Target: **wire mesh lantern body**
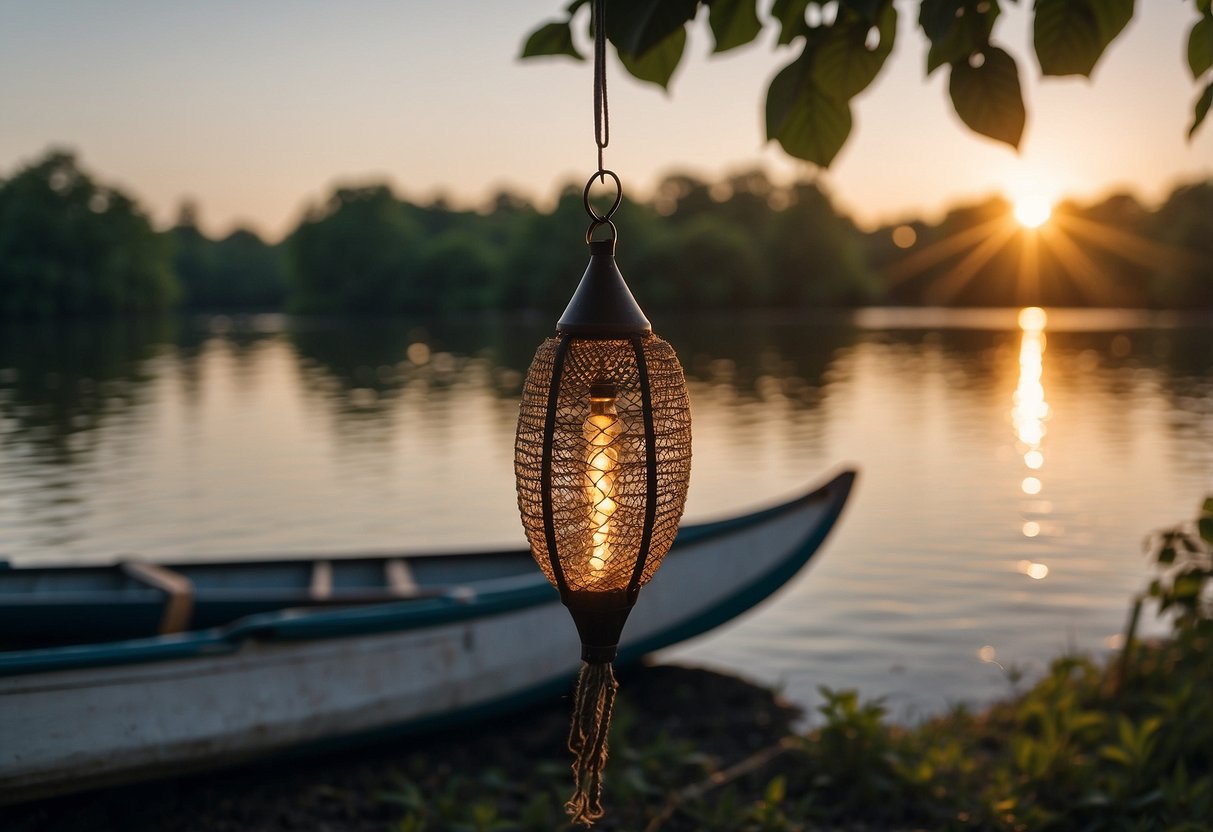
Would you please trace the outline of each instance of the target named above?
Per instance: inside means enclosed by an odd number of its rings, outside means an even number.
[[[675,537],[685,501],[689,477],[691,449],[689,406],[683,373],[671,345],[655,335],[593,339],[561,333],[541,345],[528,372],[520,412],[516,448],[516,471],[522,520],[537,563],[569,603],[587,595],[610,596],[629,608],[640,588],[654,575]],[[587,648],[612,646],[587,642]]]
[[[570,739],[578,790],[568,807],[575,820],[588,823],[601,816],[601,776],[615,685],[610,668],[627,617],[642,586],[652,578],[674,540],[686,498],[691,464],[691,429],[689,403],[683,372],[672,347],[654,334],[614,263],[614,239],[591,243],[591,262],[557,327],[557,334],[539,347],[524,383],[515,449],[515,464],[520,512],[533,555],[568,607],[581,637],[584,666],[579,680]]]

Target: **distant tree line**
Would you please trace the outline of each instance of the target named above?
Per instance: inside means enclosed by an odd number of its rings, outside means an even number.
[[[487,310],[560,311],[587,262],[580,187],[567,187],[546,211],[515,195],[501,193],[480,211],[454,210],[440,200],[423,206],[397,197],[387,185],[337,188],[325,202],[310,208],[296,229],[275,245],[246,229],[215,240],[199,230],[195,206],[184,205],[174,228],[157,233],[134,200],[84,174],[71,154],[54,151],[0,183],[0,317],[55,317],[149,312],[173,308],[225,310],[284,309],[307,314],[437,314]],[[646,309],[798,308],[874,304],[1213,307],[1213,180],[1179,187],[1153,212],[1123,193],[1087,207],[1063,202],[1047,225],[1032,231],[1015,223],[1008,202],[997,198],[952,210],[937,224],[909,221],[865,232],[834,207],[827,193],[812,181],[777,187],[759,171],[710,183],[685,175],[667,176],[647,203],[625,201],[620,214],[620,263]]]

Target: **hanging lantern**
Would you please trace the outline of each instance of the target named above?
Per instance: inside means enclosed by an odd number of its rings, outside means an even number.
[[[602,816],[602,773],[607,754],[607,736],[616,686],[611,666],[625,621],[642,586],[652,578],[675,538],[688,487],[691,457],[691,430],[688,398],[682,369],[671,346],[657,336],[629,290],[615,262],[615,227],[610,219],[622,197],[617,175],[603,169],[587,182],[584,201],[592,220],[587,237],[591,261],[557,326],[556,336],[541,344],[525,379],[514,454],[520,513],[535,558],[569,610],[581,638],[583,664],[575,693],[570,741],[576,792],[566,807],[574,821],[588,825]],[[610,211],[599,216],[587,199],[594,178],[612,177],[619,192]],[[611,240],[591,241],[596,228],[609,225]]]
[[[689,404],[683,373],[671,346],[657,336],[627,286],[615,262],[616,227],[611,219],[623,201],[620,177],[603,166],[603,151],[609,141],[606,77],[605,0],[593,0],[594,112],[598,167],[583,190],[583,204],[591,220],[586,236],[591,261],[557,325],[556,336],[540,345],[524,383],[515,448],[515,468],[521,517],[534,557],[569,610],[582,641],[582,666],[575,693],[569,742],[576,790],[565,806],[573,822],[589,825],[604,815],[601,801],[608,732],[617,687],[612,668],[623,627],[642,586],[652,578],[675,538],[689,483],[691,444]],[[609,176],[617,191],[611,208],[600,215],[590,203],[590,190],[596,179],[605,184]],[[610,239],[594,241],[594,233],[603,226],[610,230]]]

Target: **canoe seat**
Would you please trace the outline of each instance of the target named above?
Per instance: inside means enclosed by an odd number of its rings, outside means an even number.
[[[166,595],[166,601],[158,632],[164,634],[183,632],[189,628],[194,606],[194,585],[189,579],[179,573],[160,565],[136,561],[125,561],[121,563],[122,572],[137,581],[161,591]]]
[[[418,594],[419,588],[409,563],[405,560],[398,558],[391,558],[384,561],[385,581],[392,594],[401,597],[409,597]]]
[[[333,587],[333,573],[331,561],[319,559],[313,562],[309,591],[310,598],[314,601],[323,601],[331,598]]]

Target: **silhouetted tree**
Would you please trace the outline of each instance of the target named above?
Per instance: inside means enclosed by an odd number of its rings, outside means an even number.
[[[771,302],[781,306],[857,304],[868,300],[877,293],[877,282],[864,263],[859,234],[852,222],[835,211],[829,199],[815,184],[801,183],[792,187],[788,193],[789,206],[773,214],[767,245],[771,259]]]
[[[428,294],[419,288],[425,277],[416,271],[417,251],[420,235],[416,224],[404,211],[387,186],[338,189],[324,206],[312,209],[289,239],[292,282],[291,305],[295,311],[311,313],[361,313],[407,311],[416,297]]]
[[[204,306],[206,301],[200,300],[208,295],[215,268],[213,242],[206,237],[198,226],[198,209],[196,203],[187,200],[180,207],[176,225],[168,232],[172,242],[174,255],[173,266],[181,287],[183,303],[192,306]]]
[[[0,317],[52,318],[56,317],[157,311],[169,307],[177,295],[177,285],[170,267],[168,246],[131,198],[116,189],[96,183],[78,167],[75,157],[67,152],[53,150],[0,185]]]
[[[1213,307],[1213,180],[1178,187],[1149,221],[1155,239],[1169,250],[1159,263],[1151,277],[1149,297],[1155,304],[1166,306],[1196,305],[1208,308]]]
[[[418,295],[413,305],[417,308],[429,310],[454,311],[481,310],[495,307],[498,299],[499,251],[484,239],[469,231],[456,230],[441,236],[425,247],[419,262],[418,273],[424,276],[424,284],[429,291],[424,295]],[[420,284],[414,282],[413,289]]]
[[[197,226],[197,208],[191,201],[182,205],[176,226],[169,232],[174,245],[174,267],[182,287],[184,305],[197,309],[278,309],[287,301],[288,279],[285,259],[280,247],[267,244],[254,231],[238,229],[224,239],[216,241],[205,236]]]

